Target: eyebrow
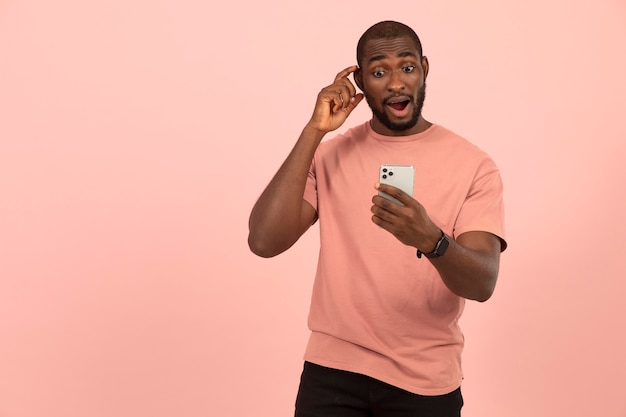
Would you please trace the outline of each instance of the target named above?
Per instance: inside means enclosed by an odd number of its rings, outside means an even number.
[[[417,59],[417,55],[414,53],[410,51],[405,51],[397,54],[396,56],[400,58],[403,57],[413,57]],[[377,55],[372,57],[368,60],[368,64],[369,64],[375,61],[379,61],[384,59],[388,56],[380,54],[382,55]]]

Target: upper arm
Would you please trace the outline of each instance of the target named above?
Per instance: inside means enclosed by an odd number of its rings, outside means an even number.
[[[308,201],[303,199],[300,218],[298,236],[299,237],[308,230],[311,225],[314,224],[317,219],[317,211]]]

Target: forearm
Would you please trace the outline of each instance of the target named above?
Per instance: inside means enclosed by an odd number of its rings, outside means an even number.
[[[332,84],[322,89],[318,94],[313,114],[291,152],[254,206],[249,219],[249,232],[248,243],[251,250],[259,256],[268,257],[274,256],[289,248],[308,228],[315,219],[316,214],[315,209],[303,201],[309,168],[317,147],[325,134],[336,129],[343,124],[349,115],[364,97],[362,93],[356,94],[356,89],[348,79],[349,75],[359,69],[355,64],[339,72]]]
[[[430,259],[448,288],[457,295],[465,298],[483,302],[490,298],[495,288],[499,269],[500,242],[496,236],[483,232],[472,232],[460,236],[458,240],[450,239],[450,244],[444,256]],[[464,245],[464,241],[472,243],[473,248]]]
[[[248,242],[251,250],[258,255],[266,257],[274,256],[289,248],[308,227],[307,222],[312,222],[314,218],[303,218],[303,197],[310,165],[316,149],[323,136],[323,133],[307,125],[290,153],[259,198],[252,210],[249,221],[249,233]]]
[[[439,273],[446,286],[454,293],[459,296],[480,301],[485,301],[490,298],[495,288],[499,267],[499,258],[501,250],[501,240],[495,235],[485,231],[471,231],[459,235],[456,240],[450,238],[449,246],[442,256],[428,258]],[[441,229],[431,221],[424,207],[417,201],[398,188],[384,184],[377,184],[376,189],[398,199],[403,205],[398,205],[378,195],[373,196],[372,217],[373,222],[391,233],[404,244],[420,249],[422,253],[433,252],[441,235]]]

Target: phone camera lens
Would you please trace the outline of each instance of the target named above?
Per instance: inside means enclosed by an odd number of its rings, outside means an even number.
[[[392,176],[393,174],[393,173],[391,170],[389,173],[389,176]]]
[[[388,171],[387,168],[383,168],[382,171],[385,173]]]
[[[382,176],[383,179],[386,179],[387,177],[386,173],[385,175],[384,173]]]

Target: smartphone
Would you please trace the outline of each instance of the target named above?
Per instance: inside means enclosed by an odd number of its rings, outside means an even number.
[[[379,177],[379,182],[394,186],[400,189],[412,197],[413,197],[415,170],[412,165],[405,165],[383,164],[380,166]],[[404,205],[400,201],[383,192],[379,192],[379,195],[392,201],[400,205]]]

